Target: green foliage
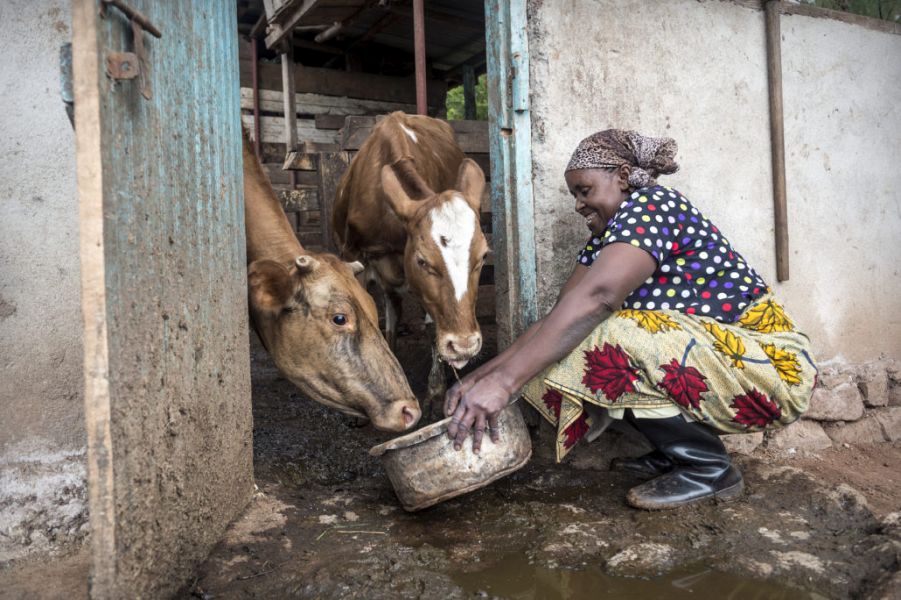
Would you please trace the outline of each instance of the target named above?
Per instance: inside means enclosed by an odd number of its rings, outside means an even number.
[[[447,120],[461,120],[465,118],[463,86],[459,85],[451,89],[447,92],[446,105]],[[476,106],[476,120],[488,120],[487,76],[484,74],[478,78],[475,88]]]
[[[852,13],[874,18],[897,22],[901,22],[901,0],[808,0],[804,3],[813,4],[818,7]]]

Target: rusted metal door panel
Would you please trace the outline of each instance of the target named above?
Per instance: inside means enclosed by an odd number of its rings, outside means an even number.
[[[252,455],[237,40],[235,3],[227,0],[206,2],[127,0],[162,32],[161,40],[142,32],[150,100],[143,95],[139,77],[114,81],[106,72],[109,53],[136,52],[131,24],[121,11],[108,5],[102,18],[100,0],[73,1],[73,51],[85,338],[86,409],[89,445],[89,481],[93,555],[91,595],[95,598],[161,598],[175,593],[249,499],[252,488]]]
[[[502,350],[538,318],[537,299],[537,263],[532,186],[531,122],[529,102],[529,60],[527,30],[527,0],[485,0],[487,73],[489,110],[489,132],[491,163],[491,201],[493,241],[492,246],[495,256],[496,309],[499,345]]]

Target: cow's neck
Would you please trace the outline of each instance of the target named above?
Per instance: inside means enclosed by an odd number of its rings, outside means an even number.
[[[245,204],[245,220],[247,243],[247,263],[262,259],[274,260],[283,263],[293,262],[296,257],[304,252],[277,198],[269,180],[251,147],[248,139],[245,134],[243,148]]]

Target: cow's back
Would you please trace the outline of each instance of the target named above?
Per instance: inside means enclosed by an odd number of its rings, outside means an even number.
[[[434,192],[439,192],[453,188],[460,164],[465,157],[455,140],[452,128],[444,121],[424,116],[395,112],[387,116],[376,124],[371,134],[363,144],[339,183],[333,209],[332,226],[337,247],[346,259],[360,259],[366,254],[380,254],[403,253],[406,237],[403,225],[393,212],[381,186],[381,168],[405,157],[413,158],[418,173]]]

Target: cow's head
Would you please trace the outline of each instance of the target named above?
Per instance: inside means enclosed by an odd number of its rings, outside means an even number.
[[[403,431],[413,426],[420,418],[420,409],[400,366],[379,330],[375,304],[353,275],[363,268],[359,263],[346,263],[329,254],[302,254],[289,266],[270,260],[256,260],[248,266],[249,302],[253,323],[263,343],[279,368],[290,380],[313,399],[347,414],[369,418],[375,427],[389,431]]]
[[[489,248],[479,222],[479,210],[485,179],[480,167],[471,159],[464,159],[459,168],[455,188],[437,193],[430,188],[418,173],[411,158],[405,158],[381,168],[381,185],[394,212],[404,224],[407,234],[404,262],[405,275],[410,287],[437,325],[437,352],[447,362],[459,369],[481,350],[482,339],[475,313],[479,276]]]

